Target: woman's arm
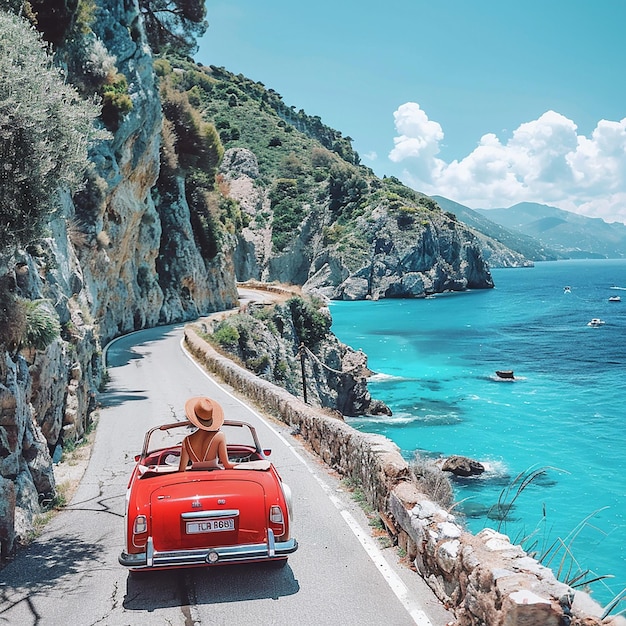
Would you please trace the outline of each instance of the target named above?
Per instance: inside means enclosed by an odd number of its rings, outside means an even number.
[[[230,469],[234,467],[234,464],[230,463],[228,456],[226,438],[224,433],[220,431],[214,436],[219,437],[218,448],[218,458],[220,462],[226,469]]]
[[[187,438],[185,437],[182,442],[181,447],[181,451],[178,471],[185,471],[187,467],[189,460],[189,455],[187,449]]]

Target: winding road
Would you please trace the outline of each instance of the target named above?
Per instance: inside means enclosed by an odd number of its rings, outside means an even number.
[[[453,619],[416,574],[399,563],[395,548],[382,549],[372,535],[365,516],[335,476],[291,434],[288,427],[261,416],[226,387],[208,376],[183,349],[181,325],[135,332],[112,343],[106,353],[110,382],[101,398],[102,406],[90,462],[70,504],[47,524],[40,537],[0,571],[0,624],[81,626],[92,625],[225,625],[242,624],[324,626],[338,625],[443,626]],[[227,417],[253,422],[263,446],[272,448],[271,459],[294,494],[294,533],[300,545],[283,570],[272,570],[260,565],[239,565],[130,575],[116,560],[123,546],[123,519],[126,484],[145,432],[153,425],[184,419],[184,402],[189,396],[206,394],[221,402]]]

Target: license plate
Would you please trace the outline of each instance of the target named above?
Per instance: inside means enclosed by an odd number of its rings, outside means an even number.
[[[220,519],[192,522],[186,522],[186,530],[187,534],[195,534],[213,532],[235,530],[235,522],[233,518],[228,518],[226,519]]]

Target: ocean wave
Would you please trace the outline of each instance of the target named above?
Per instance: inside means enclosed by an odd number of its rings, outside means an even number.
[[[373,416],[369,415],[352,418],[348,418],[350,423],[369,424],[377,424],[387,426],[406,425],[418,421],[418,418],[412,415],[404,413],[402,414],[395,414],[392,416]]]
[[[457,412],[441,413],[428,413],[418,414],[406,412],[396,412],[392,416],[382,415],[367,415],[347,419],[351,424],[366,425],[381,427],[389,427],[404,426],[412,424],[422,424],[430,426],[435,425],[442,425],[457,424],[463,420]]]
[[[488,459],[483,461],[481,459],[480,463],[484,466],[485,470],[484,474],[491,478],[498,477],[509,477],[509,471],[506,464],[503,460],[494,460]]]
[[[376,373],[371,376],[368,379],[369,382],[376,382],[397,381],[407,381],[411,380],[411,378],[383,373]]]

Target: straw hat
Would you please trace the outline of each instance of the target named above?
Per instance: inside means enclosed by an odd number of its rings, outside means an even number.
[[[204,396],[197,397],[193,397],[186,401],[185,406],[185,412],[189,421],[200,429],[208,431],[218,431],[224,422],[224,416],[222,407],[216,401]]]

